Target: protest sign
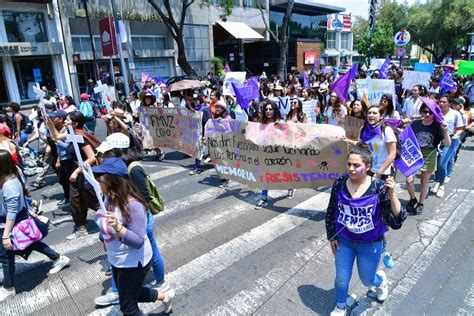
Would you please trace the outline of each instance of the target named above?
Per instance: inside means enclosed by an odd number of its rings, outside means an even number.
[[[356,79],[357,93],[357,97],[360,101],[365,94],[367,95],[370,105],[379,105],[381,98],[383,94],[388,93],[392,95],[393,100],[397,100],[395,89],[395,84],[393,80],[385,79]]]
[[[399,137],[402,144],[400,158],[395,160],[394,163],[395,167],[406,177],[413,175],[415,173],[423,166],[424,162],[423,156],[415,135],[411,127],[407,126],[402,133],[400,133]]]
[[[346,115],[344,118],[344,129],[346,133],[346,138],[357,141],[358,139],[359,141],[360,130],[364,123],[364,120],[354,117]]]
[[[347,143],[341,140],[344,135],[344,130],[339,127],[327,125],[288,123],[263,124],[251,122],[243,123],[233,120],[208,120],[205,133],[210,154],[217,172],[221,177],[234,180],[252,187],[262,189],[314,188],[324,186],[331,186],[334,181],[346,172]]]
[[[308,123],[317,123],[317,117],[316,113],[317,101],[314,99],[312,99],[308,101],[302,101],[302,109],[305,114],[306,114]]]
[[[424,63],[416,62],[415,65],[414,70],[417,71],[422,72],[426,72],[431,74],[433,71],[435,67],[435,64],[433,63]]]
[[[231,84],[232,83],[236,85],[234,86],[241,87],[242,87],[246,77],[246,72],[232,72],[230,71],[225,73],[225,78],[223,84],[223,95],[230,95],[235,96],[235,93]]]
[[[269,99],[277,104],[279,108],[282,118],[285,118],[288,113],[290,110],[291,105],[290,102],[290,98],[286,96],[282,97],[270,97]]]
[[[418,84],[422,85],[426,87],[429,87],[429,83],[431,75],[431,74],[426,72],[412,71],[404,71],[403,76],[402,87],[405,89],[411,89],[414,85]]]
[[[143,131],[145,135],[144,148],[150,148],[149,139],[153,140],[153,148],[159,148],[164,147],[171,148],[189,155],[196,158],[201,158],[202,150],[201,142],[202,136],[202,112],[192,112],[188,110],[180,109],[149,107],[141,107],[141,111],[139,111],[140,121],[143,122]]]
[[[463,61],[458,64],[458,74],[468,76],[474,74],[474,61]]]

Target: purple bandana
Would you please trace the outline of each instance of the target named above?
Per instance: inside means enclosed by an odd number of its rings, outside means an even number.
[[[361,136],[361,140],[364,144],[365,143],[377,135],[381,137],[383,136],[381,129],[380,124],[379,122],[378,124],[374,126],[367,124],[362,135]]]

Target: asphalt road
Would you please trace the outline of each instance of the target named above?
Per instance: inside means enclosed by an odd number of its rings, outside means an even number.
[[[202,175],[188,176],[194,161],[180,153],[168,152],[164,161],[147,160],[143,162],[166,200],[166,210],[155,219],[155,233],[166,264],[167,279],[177,290],[172,312],[177,315],[328,315],[335,305],[334,280],[334,260],[325,237],[324,217],[329,195],[325,190],[297,189],[295,198],[289,201],[284,190],[270,191],[271,201],[269,208],[258,210],[253,209],[260,192],[234,182],[226,189],[218,187],[219,180],[210,164]],[[452,179],[446,186],[446,196],[443,200],[430,195],[422,215],[408,218],[401,230],[388,232],[388,249],[395,259],[395,269],[386,270],[389,280],[389,299],[381,305],[366,296],[367,290],[359,281],[355,269],[350,291],[357,298],[350,310],[353,315],[424,315],[474,315],[473,258],[474,153],[474,142],[468,140],[462,151]],[[68,208],[58,208],[57,203],[62,197],[62,191],[54,174],[47,176],[48,187],[32,191],[34,196],[45,200],[45,213],[54,223],[45,241],[55,249],[71,258],[70,266],[56,275],[47,276],[51,264],[45,256],[34,253],[27,262],[21,259],[17,259],[17,295],[9,301],[0,304],[0,315],[54,315],[119,314],[118,306],[97,309],[93,301],[96,296],[106,293],[110,286],[110,278],[103,274],[109,265],[98,241],[92,210],[89,214],[88,228],[91,235],[68,242],[65,237],[73,231],[73,225]],[[140,305],[145,313],[158,314],[162,312],[160,303]],[[406,203],[407,195],[402,186],[398,188],[401,197]],[[99,126],[99,137],[104,138],[103,124]],[[153,277],[151,272],[145,282],[150,283]]]

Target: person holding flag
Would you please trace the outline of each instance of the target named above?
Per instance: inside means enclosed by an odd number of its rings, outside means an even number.
[[[424,163],[420,170],[421,170],[420,180],[421,184],[419,201],[415,198],[414,181],[414,175],[407,177],[406,180],[407,190],[410,196],[410,199],[406,208],[408,212],[417,215],[423,213],[424,201],[428,194],[430,175],[436,170],[437,164],[437,151],[438,145],[442,142],[445,147],[449,147],[451,143],[448,126],[443,120],[443,118],[439,112],[439,108],[435,101],[429,98],[421,97],[422,103],[420,111],[423,120],[416,120],[410,125],[415,135],[423,155]]]

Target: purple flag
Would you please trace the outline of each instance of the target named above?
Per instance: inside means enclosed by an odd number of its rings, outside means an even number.
[[[442,113],[439,106],[436,101],[430,98],[426,97],[420,97],[421,101],[426,105],[433,114],[433,119],[438,123],[442,123],[444,120]]]
[[[306,71],[304,73],[304,87],[310,87],[309,73],[310,72]]]
[[[227,73],[227,72],[231,72],[229,65],[226,63],[224,68],[224,72]]]
[[[451,73],[449,69],[447,69],[444,74],[440,81],[439,86],[449,91],[453,91],[456,90],[457,84],[453,81]]]
[[[399,136],[400,140],[402,144],[401,149],[401,153],[400,158],[395,160],[394,163],[395,167],[406,177],[410,176],[414,174],[423,166],[424,162],[423,156],[415,135],[411,127],[407,126],[403,132]]]
[[[387,56],[386,60],[385,60],[383,65],[381,67],[379,72],[378,79],[387,79],[388,77],[389,67],[391,63],[391,59],[390,56]]]
[[[341,100],[344,105],[347,101],[349,89],[351,82],[355,77],[357,70],[357,64],[354,64],[350,70],[330,85],[330,89],[336,93]]]
[[[141,81],[142,85],[144,85],[146,81],[150,81],[152,78],[149,74],[142,72],[141,73]]]
[[[241,87],[237,87],[234,83],[231,83],[235,94],[238,101],[242,109],[248,109],[250,103],[254,100],[259,97],[258,76],[252,76],[245,85]]]
[[[319,61],[316,60],[314,61],[313,70],[316,71],[318,66],[319,66]]]
[[[155,81],[156,81],[156,84],[161,85],[159,84],[164,84],[166,88],[168,88],[168,84],[167,84],[166,80],[165,80],[162,78],[161,77],[157,77]]]
[[[394,127],[398,128],[402,128],[403,126],[403,124],[401,120],[393,119],[384,119],[384,122],[389,124],[393,126]]]

